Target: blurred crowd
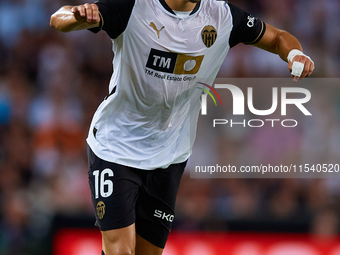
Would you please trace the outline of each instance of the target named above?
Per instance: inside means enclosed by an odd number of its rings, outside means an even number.
[[[93,113],[108,92],[108,84],[112,71],[111,41],[103,31],[95,35],[87,31],[81,31],[65,34],[55,31],[49,27],[49,16],[63,5],[76,5],[84,2],[76,0],[0,0],[0,197],[0,254],[39,254],[41,243],[50,233],[53,217],[58,214],[72,215],[93,215],[87,176],[87,164],[85,140]],[[340,207],[339,194],[339,182],[335,179],[192,179],[187,172],[183,178],[178,197],[176,229],[189,230],[228,230],[228,221],[271,218],[288,222],[303,218],[311,221],[310,231],[318,234],[337,235]],[[305,53],[311,56],[317,65],[313,77],[340,77],[340,67],[340,2],[336,0],[287,0],[281,1],[259,0],[233,0],[232,3],[241,7],[268,23],[291,32],[302,42]],[[340,100],[336,100],[336,91],[313,96],[317,97],[316,110],[324,111],[324,125],[291,134],[291,140],[284,142],[284,148],[279,144],[266,147],[262,142],[267,130],[249,134],[234,132],[226,134],[216,141],[221,158],[228,162],[242,161],[250,143],[259,152],[256,158],[277,156],[274,162],[281,162],[295,156],[294,149],[304,140],[303,146],[310,150],[310,157],[319,156],[323,160],[330,155],[336,159],[340,152],[340,114]],[[253,47],[239,45],[231,50],[217,77],[290,77],[286,64],[276,56]],[[317,139],[312,132],[316,129],[323,129],[327,135]],[[329,101],[327,96],[333,96],[333,105],[324,104]],[[197,147],[207,145],[198,142]]]

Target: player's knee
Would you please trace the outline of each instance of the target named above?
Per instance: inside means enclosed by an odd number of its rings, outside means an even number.
[[[105,254],[106,255],[135,255],[136,240],[134,224],[130,226],[125,228],[107,231],[103,231],[102,234],[102,238]]]
[[[131,249],[130,248],[126,249],[121,249],[117,251],[118,252],[114,254],[121,255],[135,255],[135,249]]]
[[[104,243],[105,249],[105,255],[134,255],[135,253],[135,243],[133,242],[126,242],[118,241],[116,240],[112,242],[112,239],[111,242],[105,239]]]
[[[107,255],[135,255],[135,249],[130,247],[112,247],[112,248],[108,250],[110,251],[106,251],[105,255],[106,255],[107,252]]]

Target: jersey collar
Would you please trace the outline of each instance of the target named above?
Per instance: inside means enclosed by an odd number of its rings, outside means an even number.
[[[176,15],[173,11],[167,4],[165,1],[166,0],[159,0],[163,7],[169,12],[175,15]],[[199,9],[201,1],[197,2],[197,3],[195,7],[190,14],[191,15],[197,12]]]

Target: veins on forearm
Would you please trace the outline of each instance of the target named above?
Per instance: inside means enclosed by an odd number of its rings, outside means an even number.
[[[290,51],[293,49],[301,50],[302,52],[302,47],[300,43],[297,39],[296,37],[286,31],[282,30],[280,30],[277,35],[276,42],[276,52],[283,60],[287,62],[287,57]]]

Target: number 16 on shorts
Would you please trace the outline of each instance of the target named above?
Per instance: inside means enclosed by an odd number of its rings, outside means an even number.
[[[104,198],[111,196],[114,190],[114,185],[112,181],[109,178],[114,176],[114,174],[112,170],[107,168],[100,173],[99,169],[93,172],[93,176],[95,177],[94,183],[95,189],[95,199],[97,199],[99,198],[99,194],[100,192],[100,196]]]

